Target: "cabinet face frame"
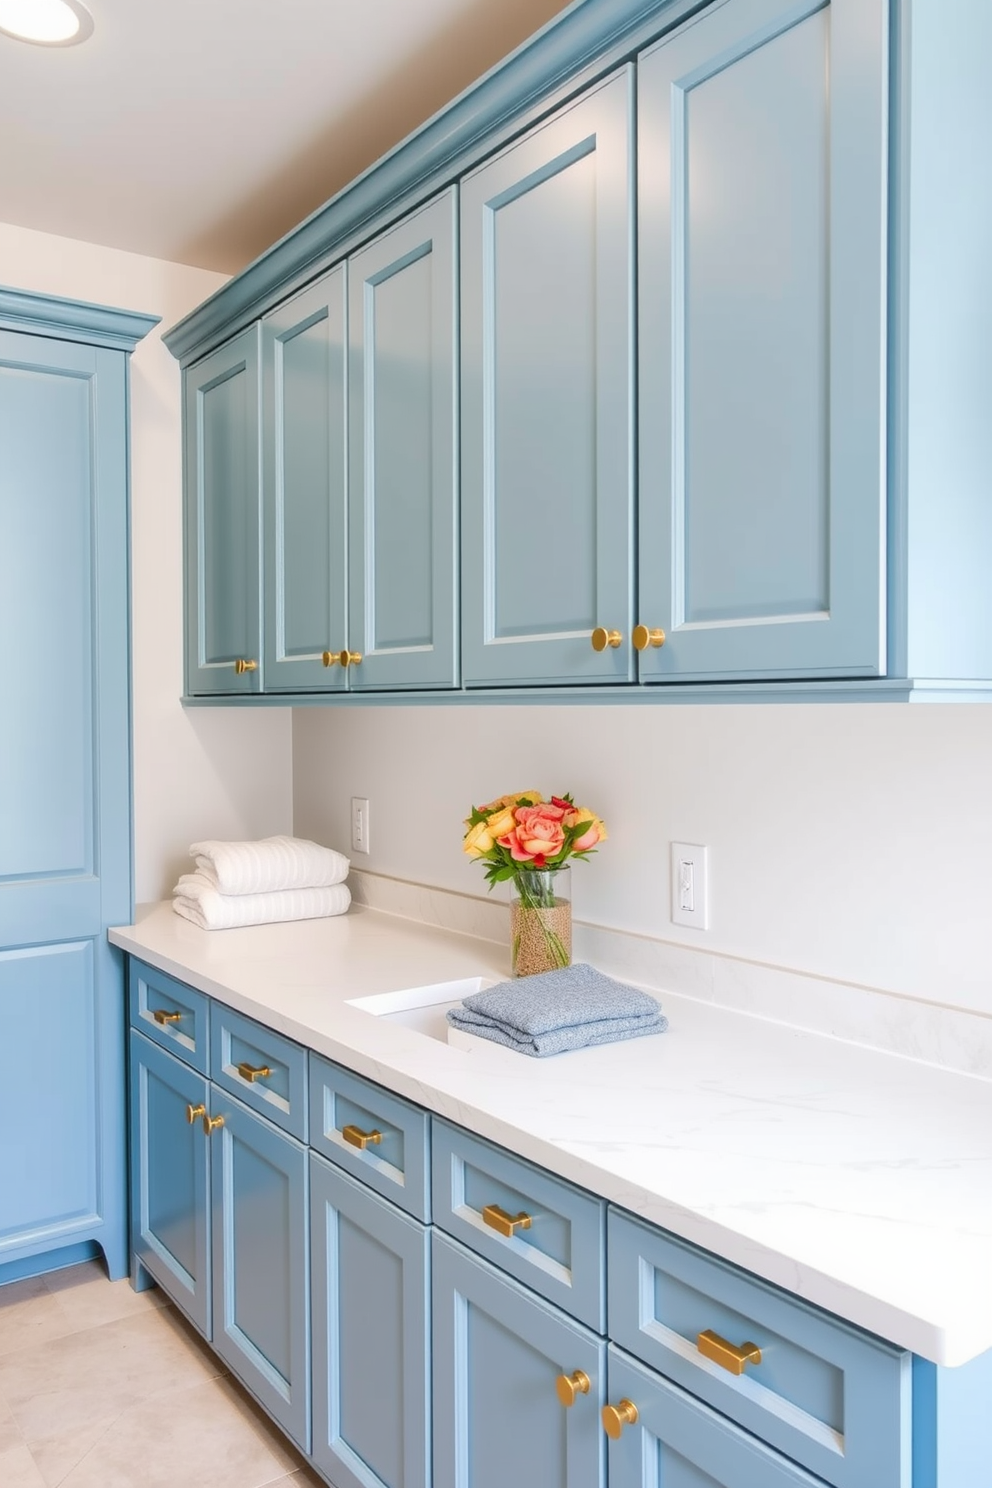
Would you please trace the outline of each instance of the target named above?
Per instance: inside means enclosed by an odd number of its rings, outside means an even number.
[[[184,405],[185,478],[186,691],[192,695],[259,693],[262,689],[261,619],[260,410],[259,348],[261,324],[257,323],[186,371]],[[234,599],[242,612],[225,621],[230,644],[208,655],[211,609],[229,617]],[[226,528],[214,510],[215,495],[219,502],[227,497],[239,520],[234,528]],[[210,471],[208,449],[216,445],[217,467]],[[254,663],[254,668],[237,670],[237,662]],[[220,406],[222,397],[233,399],[231,407]],[[233,461],[233,470],[225,470],[226,461]]]
[[[635,670],[630,638],[633,586],[633,249],[633,68],[629,65],[465,178],[461,186],[462,557],[463,673],[467,687],[632,681]],[[594,651],[590,635],[598,626],[621,632],[621,644]],[[526,367],[532,379],[534,398],[523,396],[513,380]],[[586,418],[576,426],[577,410],[584,403]],[[581,489],[584,508],[578,512],[575,489]],[[531,542],[533,528],[545,537]]]
[[[324,666],[324,652],[336,655],[349,646],[347,618],[347,425],[348,384],[347,267],[343,262],[262,321],[262,403],[265,687],[270,691],[342,691],[348,687],[348,670],[337,664]],[[307,418],[298,420],[299,409],[290,406],[294,393],[304,401]],[[302,594],[306,594],[306,619],[298,612]],[[319,604],[309,597],[316,588]]]
[[[886,668],[886,438],[888,27],[885,0],[741,0],[709,9],[640,56],[638,67],[639,273],[639,619],[666,632],[665,645],[641,653],[639,677],[647,682],[880,676]],[[707,155],[716,132],[736,129],[754,153],[755,188],[725,209],[739,214],[721,229],[718,201],[706,199]],[[783,519],[761,550],[752,552],[743,501],[754,500],[755,490],[735,491],[735,437],[756,486],[761,462]],[[788,93],[789,69],[761,55],[778,47],[795,48],[806,74],[830,67],[820,116],[815,99],[802,98],[803,118],[775,120],[768,111],[801,107]],[[766,251],[769,341],[744,342],[753,280]],[[820,171],[823,201],[805,200],[801,221],[782,181],[808,179]],[[724,384],[714,344],[727,334],[729,353],[744,370],[734,390]],[[783,88],[778,98],[755,94],[762,67]],[[722,546],[715,530],[721,502],[732,537]],[[781,162],[758,147],[772,131],[780,143]],[[787,421],[776,425],[775,407],[791,396]],[[738,313],[730,327],[718,312],[721,302]],[[693,378],[710,377],[711,401]],[[706,509],[693,538],[694,505]],[[747,232],[766,234],[761,253]],[[806,446],[820,440],[823,448],[811,459]],[[805,419],[809,441],[796,431]]]

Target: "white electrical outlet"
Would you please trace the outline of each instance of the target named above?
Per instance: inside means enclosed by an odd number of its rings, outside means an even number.
[[[369,800],[365,798],[351,798],[351,845],[354,852],[368,854],[370,850],[369,817]]]
[[[707,846],[672,842],[671,847],[671,919],[675,923],[703,930],[708,928]]]

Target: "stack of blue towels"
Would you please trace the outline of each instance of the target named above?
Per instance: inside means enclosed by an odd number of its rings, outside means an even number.
[[[590,1046],[664,1032],[669,1023],[656,1000],[642,991],[608,977],[587,964],[580,963],[565,968],[499,984],[466,997],[460,1007],[448,1010],[447,1017],[452,1026],[531,1056],[542,1057]]]

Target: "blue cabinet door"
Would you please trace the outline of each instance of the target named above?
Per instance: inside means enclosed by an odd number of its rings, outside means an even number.
[[[316,1155],[310,1156],[313,1366],[313,1457],[320,1469],[340,1488],[410,1488],[430,1482],[429,1303],[429,1230]]]
[[[821,1482],[656,1373],[641,1366],[611,1345],[609,1349],[609,1405],[627,1416],[618,1439],[611,1441],[609,1449],[609,1488],[725,1488],[822,1488]]]
[[[209,1225],[209,1144],[197,1115],[207,1110],[207,1080],[134,1030],[130,1036],[131,1230],[132,1256],[148,1271],[208,1339],[211,1335]]]
[[[307,1216],[308,1177],[306,1148],[211,1084],[208,1102],[209,1117],[222,1122],[211,1133],[213,1343],[215,1349],[289,1436],[306,1452],[310,1443],[309,1242]]]
[[[455,193],[453,188],[364,249],[349,262],[350,424],[350,650],[363,658],[351,674],[352,688],[452,687],[458,681],[456,643],[457,566]]]
[[[325,656],[336,655],[347,645],[346,572],[346,270],[342,264],[264,319],[262,325],[263,474],[265,691],[340,689],[347,685],[347,670],[336,664],[324,665]]]
[[[603,1341],[525,1288],[435,1231],[432,1242],[433,1276],[434,1488],[503,1488],[509,1482],[552,1488],[605,1488],[605,1440],[598,1415],[604,1402],[605,1348]],[[571,1377],[580,1370],[589,1384],[567,1409],[558,1397],[558,1376]]]
[[[647,681],[874,675],[884,669],[887,8],[883,0],[740,0],[713,8],[641,58],[638,67],[639,351],[639,620],[667,632],[664,644],[641,653],[640,677]]]
[[[48,1253],[86,1244],[102,1246],[111,1276],[124,1276],[127,1266],[123,982],[122,957],[106,943],[106,927],[131,919],[127,497],[127,355],[122,350],[0,329],[0,632],[6,637],[0,754],[0,1011],[7,1055],[0,1099],[0,1267],[44,1270]],[[14,301],[25,323],[35,307],[42,321],[51,302],[42,297],[3,293],[3,310]],[[73,308],[56,303],[68,336]]]
[[[256,692],[261,689],[260,574],[260,485],[259,328],[256,324],[185,372],[186,686],[189,695]]]
[[[466,684],[629,682],[635,673],[630,638],[633,554],[632,361],[632,76],[626,69],[467,177],[461,195],[463,576],[463,673]],[[590,641],[597,627],[621,637],[597,652]]]

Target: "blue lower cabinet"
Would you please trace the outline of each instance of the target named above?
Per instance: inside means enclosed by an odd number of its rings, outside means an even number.
[[[306,1452],[310,1442],[309,1386],[308,1189],[307,1153],[304,1147],[212,1085],[209,1090],[213,1288],[213,1347],[289,1436]]]
[[[207,1107],[208,1082],[202,1076],[133,1030],[130,1035],[131,1171],[131,1238],[133,1258],[152,1276],[209,1340],[211,1336],[209,1229],[209,1149],[200,1120]]]
[[[338,1488],[423,1488],[430,1482],[429,1299],[430,1293],[429,1230],[318,1157],[310,1155],[313,1367],[313,1459]]]
[[[599,1419],[604,1400],[606,1349],[603,1341],[543,1300],[435,1231],[432,1242],[433,1272],[434,1488],[506,1488],[507,1482],[535,1488],[604,1488],[606,1468],[605,1438]],[[563,1404],[562,1395],[574,1399],[570,1407]]]
[[[617,1432],[609,1447],[610,1488],[748,1488],[822,1488],[821,1482],[657,1374],[609,1346],[609,1415],[611,1432]]]

